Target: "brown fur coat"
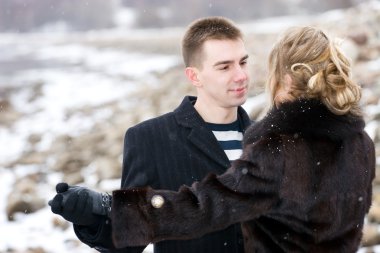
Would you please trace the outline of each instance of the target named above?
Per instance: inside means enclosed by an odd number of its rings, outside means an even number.
[[[148,187],[113,191],[112,215],[113,237],[115,245],[119,247],[141,245],[162,240],[195,238],[210,232],[222,229],[232,224],[240,222],[243,230],[246,252],[356,252],[360,243],[364,218],[371,204],[372,190],[372,183],[375,173],[375,159],[374,144],[364,131],[364,122],[361,118],[350,115],[339,116],[331,113],[320,102],[313,100],[301,100],[284,104],[278,109],[272,109],[263,120],[250,127],[246,132],[244,138],[244,149],[242,157],[234,163],[227,172],[219,176],[211,174],[199,182],[194,183],[191,187],[185,186],[181,187],[178,192],[163,190],[154,190]],[[154,208],[151,203],[151,198],[155,195],[160,195],[165,199],[161,208]]]

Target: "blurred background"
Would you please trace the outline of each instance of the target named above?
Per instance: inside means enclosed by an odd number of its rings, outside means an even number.
[[[55,184],[62,181],[87,186],[93,189],[110,192],[120,186],[122,150],[124,133],[131,126],[144,120],[173,110],[180,102],[184,95],[195,93],[184,75],[180,47],[181,38],[188,24],[199,17],[220,15],[233,19],[244,32],[251,65],[252,81],[249,100],[244,106],[255,120],[264,114],[266,105],[263,90],[267,72],[267,56],[278,35],[291,25],[308,25],[321,27],[331,34],[342,38],[342,47],[353,62],[353,77],[363,88],[362,105],[365,111],[366,129],[376,144],[378,169],[380,169],[380,1],[350,0],[233,0],[206,1],[190,0],[0,0],[0,252],[27,253],[96,252],[77,240],[69,223],[51,213],[47,203],[55,194]],[[380,177],[374,181],[374,202],[366,221],[362,246],[359,252],[380,252],[380,208]],[[150,245],[145,252],[153,251]]]

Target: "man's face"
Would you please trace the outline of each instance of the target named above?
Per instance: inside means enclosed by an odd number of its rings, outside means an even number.
[[[235,40],[209,40],[204,43],[202,53],[202,60],[200,68],[198,70],[198,78],[199,82],[198,95],[199,98],[205,100],[211,105],[227,108],[234,107],[241,105],[246,101],[248,92],[249,82],[248,63],[247,65],[248,56],[243,41],[239,39]]]

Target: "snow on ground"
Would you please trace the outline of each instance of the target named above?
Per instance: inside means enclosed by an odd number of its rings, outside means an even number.
[[[35,213],[29,214],[16,214],[14,222],[8,222],[6,215],[7,196],[11,191],[16,178],[36,172],[36,168],[32,166],[17,166],[11,170],[1,166],[19,157],[26,149],[27,139],[30,133],[41,133],[42,139],[35,147],[41,151],[48,149],[55,136],[66,133],[75,136],[89,129],[97,122],[101,122],[107,119],[112,112],[106,109],[97,111],[94,115],[74,115],[67,119],[67,110],[78,110],[84,107],[100,105],[109,102],[120,100],[136,89],[134,80],[142,78],[148,82],[156,82],[150,73],[163,71],[170,67],[178,64],[179,56],[152,54],[144,54],[113,49],[100,49],[93,47],[70,43],[57,44],[57,41],[64,41],[63,35],[58,35],[60,39],[42,34],[42,38],[38,40],[38,35],[0,34],[0,66],[19,61],[20,66],[26,60],[33,63],[12,69],[0,69],[0,85],[4,88],[21,88],[16,92],[12,92],[8,98],[15,110],[24,115],[10,127],[0,126],[0,181],[0,252],[5,252],[10,249],[23,252],[28,249],[42,247],[48,252],[56,253],[67,252],[71,250],[80,253],[95,252],[83,243],[78,245],[78,241],[72,229],[61,230],[53,227],[52,220],[57,217],[47,207]],[[40,186],[40,196],[46,199],[51,199],[55,193],[51,187],[62,178],[62,174],[49,172],[48,184]],[[118,187],[120,182],[104,182],[102,184],[105,188],[114,189]],[[32,99],[36,83],[42,83],[40,94]],[[150,245],[146,251],[152,251]]]

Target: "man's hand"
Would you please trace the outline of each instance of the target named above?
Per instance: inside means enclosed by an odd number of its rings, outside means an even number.
[[[100,222],[101,216],[105,216],[108,214],[110,205],[110,197],[106,194],[99,193],[91,190],[87,188],[79,186],[70,186],[66,183],[60,183],[56,185],[56,191],[57,193],[53,199],[49,201],[49,204],[53,213],[61,215],[62,217],[71,222],[78,225],[89,226],[98,224]]]

